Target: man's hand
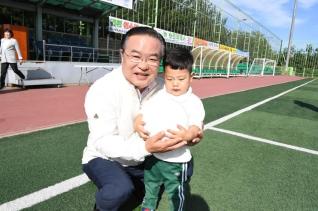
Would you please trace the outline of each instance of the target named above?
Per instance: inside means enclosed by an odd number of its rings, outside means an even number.
[[[138,114],[136,118],[135,117],[134,125],[134,129],[139,135],[139,136],[145,140],[149,138],[149,132],[145,130],[144,126],[145,124],[145,123],[142,119],[142,114]]]
[[[22,59],[19,59],[19,63],[20,65],[24,62],[23,61]]]
[[[163,131],[158,133],[153,136],[148,138],[145,143],[146,150],[150,153],[166,152],[169,151],[179,148],[187,144],[187,142],[177,137],[171,138],[173,137],[167,138],[165,138],[165,133]],[[165,139],[163,140],[164,137]]]
[[[174,130],[168,129],[167,132],[170,133],[169,137],[172,138],[179,138],[183,140],[188,142],[189,141],[193,139],[192,136],[192,134],[190,130],[185,128],[180,125],[177,125],[177,128],[180,130]]]
[[[171,134],[170,137],[173,138],[180,138],[188,143],[187,144],[187,145],[192,146],[200,142],[203,137],[203,130],[198,127],[194,125],[191,126],[187,129],[179,125],[176,127],[179,129],[178,131],[174,130],[169,130],[167,131]]]

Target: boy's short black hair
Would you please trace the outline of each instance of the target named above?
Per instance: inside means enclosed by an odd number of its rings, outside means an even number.
[[[130,36],[137,35],[147,35],[151,37],[155,38],[159,40],[162,46],[161,57],[164,57],[165,55],[166,42],[165,41],[162,35],[152,28],[146,27],[135,27],[127,31],[127,32],[123,37],[121,41],[121,49],[124,50],[126,46],[126,42]]]
[[[192,67],[194,60],[191,51],[185,48],[178,47],[176,48],[171,49],[166,53],[166,57],[164,61],[164,67],[169,66],[173,69],[187,69],[191,74],[192,72]]]

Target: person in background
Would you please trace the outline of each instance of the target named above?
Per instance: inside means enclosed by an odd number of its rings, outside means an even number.
[[[5,29],[4,32],[4,38],[1,39],[0,53],[1,57],[1,76],[0,81],[1,79],[0,89],[4,88],[5,84],[5,80],[7,72],[9,65],[10,65],[12,69],[21,79],[25,79],[25,77],[22,72],[18,69],[17,63],[16,54],[18,54],[18,59],[20,64],[21,64],[23,59],[21,54],[17,40],[13,38],[13,33],[10,29]]]

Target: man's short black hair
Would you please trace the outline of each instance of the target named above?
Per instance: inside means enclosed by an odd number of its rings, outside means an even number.
[[[162,46],[161,56],[164,57],[165,53],[166,42],[165,41],[161,34],[156,31],[152,28],[146,27],[135,27],[131,29],[130,29],[124,36],[121,41],[121,49],[124,50],[126,46],[125,47],[126,42],[130,36],[137,35],[147,35],[151,37],[155,38],[159,40]]]
[[[193,56],[189,49],[178,47],[177,48],[169,49],[166,54],[166,57],[164,61],[164,67],[169,66],[173,69],[187,69],[191,74],[192,72],[192,68],[194,60],[193,57]]]

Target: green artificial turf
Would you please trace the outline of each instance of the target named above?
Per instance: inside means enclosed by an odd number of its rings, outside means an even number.
[[[260,88],[246,91],[242,92],[219,96],[204,99],[203,102],[206,113],[206,117],[204,122],[207,123],[222,117],[228,114],[241,109],[278,94],[282,92],[292,88],[300,85],[310,80],[305,78],[305,80],[301,80],[287,83],[283,84]]]
[[[61,195],[55,197],[47,201],[45,201],[34,206],[23,210],[36,211],[41,211],[45,210],[56,211],[93,211],[93,209],[95,202],[95,196],[96,188],[94,184],[90,182],[89,183],[74,189]]]
[[[204,139],[200,145],[195,146],[192,150],[194,158],[194,174],[191,180],[191,194],[186,205],[186,210],[190,211],[227,210],[318,210],[318,202],[316,198],[318,192],[318,156],[311,155],[281,148],[274,146],[251,141],[213,131],[206,131]],[[27,209],[30,210],[91,210],[94,203],[94,195],[96,188],[90,183]],[[168,205],[165,193],[159,207],[158,211],[164,211],[168,210]]]
[[[193,148],[193,153],[195,157],[195,173],[191,183],[192,194],[188,206],[188,210],[235,210],[235,206],[241,210],[254,210],[259,207],[275,208],[284,206],[277,202],[268,202],[270,195],[276,196],[275,191],[277,191],[278,200],[286,201],[279,191],[285,189],[270,189],[276,187],[277,182],[273,183],[275,187],[265,185],[257,186],[259,179],[255,178],[258,172],[264,173],[270,171],[268,176],[271,181],[279,175],[276,171],[272,177],[270,173],[273,169],[267,166],[264,170],[258,170],[254,173],[249,170],[245,172],[245,168],[258,168],[251,165],[254,158],[264,153],[267,161],[273,153],[284,152],[282,157],[277,157],[279,165],[272,167],[277,171],[282,168],[287,179],[292,175],[296,174],[295,179],[303,175],[305,180],[295,181],[305,185],[299,192],[288,186],[292,190],[296,191],[292,198],[296,200],[285,208],[308,208],[317,208],[316,202],[312,202],[312,197],[318,195],[313,189],[306,189],[315,195],[311,196],[304,190],[310,178],[314,182],[312,185],[317,191],[316,180],[310,177],[317,174],[315,166],[318,166],[314,157],[279,148],[258,143],[237,141],[239,138],[208,131],[203,143]],[[0,177],[0,203],[6,202],[54,184],[78,175],[82,173],[81,166],[82,151],[86,143],[88,132],[86,123],[82,123],[29,134],[0,139],[1,172]],[[206,123],[301,84],[307,80],[294,82],[217,97],[205,99],[204,104],[206,111]],[[90,183],[36,205],[29,210],[91,210],[94,202],[95,187]],[[233,189],[233,185],[247,184],[251,181],[251,187],[242,185],[243,196],[238,190],[239,185]],[[160,210],[167,210],[167,204],[165,196],[160,205]],[[280,158],[289,160],[288,165],[281,163]],[[262,159],[258,159],[257,165],[266,165]],[[295,158],[289,155],[299,154],[302,158]],[[256,153],[252,152],[254,148],[259,149]],[[306,169],[302,173],[301,164]],[[265,200],[264,207],[261,199]],[[248,194],[252,195],[244,199]]]
[[[288,94],[260,106],[249,112],[244,113],[222,124],[215,126],[222,128],[246,134],[281,142],[288,144],[315,150],[318,150],[318,134],[317,130],[318,126],[318,82],[315,81]]]
[[[308,154],[286,149],[271,145],[256,142],[213,131],[206,131],[204,141],[192,149],[195,164],[194,175],[191,182],[192,194],[197,195],[209,206],[210,210],[318,210],[318,202],[317,198],[318,192],[318,156]],[[199,210],[194,208],[191,210]]]
[[[78,175],[82,173],[81,164],[82,150],[86,144],[87,136],[87,123],[82,123],[33,133],[29,134],[0,139],[0,156],[1,160],[0,181],[0,203],[2,203],[17,198],[62,181]]]

